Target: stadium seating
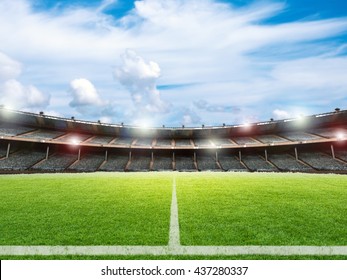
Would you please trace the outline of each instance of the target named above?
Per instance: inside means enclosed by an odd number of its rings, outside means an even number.
[[[110,143],[115,137],[109,136],[98,136],[100,135],[96,136],[87,141],[87,143],[96,144],[105,145]]]
[[[68,133],[59,138],[60,143],[61,142],[66,142],[70,144],[75,144],[83,142],[89,138],[93,136],[91,135],[82,134],[74,133]]]
[[[292,141],[307,141],[320,139],[322,138],[317,135],[315,135],[304,132],[285,132],[287,133],[282,133],[278,135],[285,138],[286,138]]]
[[[229,138],[215,138],[211,140],[214,145],[217,146],[236,146],[236,144],[228,139]]]
[[[347,150],[335,150],[335,157],[342,160],[347,162]]]
[[[118,154],[109,154],[106,162],[105,162],[100,166],[99,171],[124,171],[127,164],[129,160],[129,155],[124,153],[120,153]]]
[[[71,164],[77,160],[77,153],[73,154],[74,153],[61,152],[57,152],[59,153],[55,153],[48,157],[48,159],[40,162],[32,167],[32,170],[44,171],[57,172],[61,172],[67,169]]]
[[[131,160],[129,166],[127,167],[127,171],[149,171],[150,165],[150,157],[142,156],[133,156]]]
[[[302,172],[306,171],[310,171],[314,170],[310,167],[296,160],[295,157],[287,153],[279,153],[277,154],[269,154],[268,157],[269,157],[269,161],[273,163],[276,167],[282,171],[300,171]]]
[[[114,142],[113,144],[117,145],[130,146],[133,141],[133,139],[131,138],[123,137],[119,137],[121,138],[117,138]]]
[[[104,154],[100,154],[94,153],[95,154],[90,153],[82,156],[82,157],[67,169],[79,172],[93,172],[97,170],[99,170],[98,169],[105,159],[105,155]]]
[[[160,146],[158,147],[167,146],[172,146],[172,140],[170,139],[157,139],[155,146]]]
[[[258,135],[254,137],[254,138],[261,142],[266,144],[279,143],[288,142],[288,140],[280,137],[281,136],[273,135]]]
[[[190,139],[175,139],[175,144],[177,147],[192,146]]]
[[[35,129],[21,126],[15,126],[8,124],[0,124],[0,135],[7,136],[15,136],[21,134],[26,133],[33,130]]]
[[[347,173],[347,142],[344,138],[347,134],[347,110],[311,116],[305,119],[305,123],[299,123],[294,120],[273,121],[251,124],[246,129],[242,126],[229,126],[225,125],[218,127],[207,126],[196,128],[181,127],[177,128],[154,128],[146,135],[137,127],[97,123],[53,117],[37,114],[7,110],[0,106],[0,173],[27,172],[69,172],[174,170],[183,171],[244,171],[293,172],[326,172]],[[8,147],[10,147],[8,159],[6,158]]]
[[[172,156],[155,156],[154,159],[153,163],[152,170],[159,171],[172,171],[173,169],[173,167]]]
[[[207,139],[194,139],[194,142],[195,146],[202,147],[211,147],[212,145],[211,141]]]
[[[39,129],[41,130],[36,130],[32,132],[21,135],[19,136],[25,138],[30,138],[42,140],[42,139],[47,140],[53,139],[61,136],[65,134],[65,132],[62,132],[54,130],[43,130]]]
[[[219,171],[221,170],[214,157],[212,156],[197,156],[197,160],[198,170],[203,171]]]
[[[153,139],[149,138],[138,138],[135,143],[135,144],[132,145],[139,146],[144,146],[151,147],[152,145]]]
[[[347,128],[344,126],[337,126],[339,127],[331,128],[321,128],[311,129],[310,132],[326,138],[336,138],[342,133],[343,135],[347,135]]]
[[[181,156],[181,155],[175,157],[175,170],[180,171],[186,171],[188,172],[193,171],[197,171],[194,162],[193,157],[189,156]]]
[[[240,145],[255,144],[259,144],[259,142],[254,139],[250,137],[232,137],[231,140]]]
[[[219,155],[218,158],[220,164],[223,170],[228,171],[247,171],[246,167],[244,166],[236,156],[232,155]]]
[[[268,162],[267,162],[262,158],[259,155],[255,154],[253,155],[250,154],[246,155],[242,155],[242,159],[243,163],[247,166],[250,171],[263,171],[261,172],[268,171],[277,171],[277,169],[272,165]]]
[[[26,170],[36,163],[44,159],[45,157],[45,153],[43,152],[27,150],[23,150],[11,154],[8,158],[4,158],[0,160],[0,170],[9,171],[17,171]]]
[[[299,158],[303,161],[307,163],[314,168],[320,171],[330,171],[347,170],[347,164],[334,159],[330,156],[321,152],[300,152],[299,154]]]

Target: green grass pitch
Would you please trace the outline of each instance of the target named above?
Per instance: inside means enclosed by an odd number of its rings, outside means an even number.
[[[188,245],[325,245],[347,245],[347,177],[342,175],[276,174],[261,173],[253,174],[242,173],[238,174],[219,174],[207,173],[196,176],[192,173],[177,177],[177,191],[180,221],[181,245]]]
[[[32,175],[0,176],[0,245],[165,245],[168,241],[172,187],[172,179],[164,176],[125,174],[70,174]]]
[[[225,245],[347,245],[347,175],[256,173],[188,173],[164,172],[162,173],[104,173],[82,174],[0,175],[0,245],[167,245],[169,237],[170,213],[173,179],[176,178],[181,245],[206,245],[210,246]]]

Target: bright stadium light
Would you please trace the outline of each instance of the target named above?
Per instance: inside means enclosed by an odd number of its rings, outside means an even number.
[[[78,145],[80,141],[76,138],[72,138],[70,141],[71,144],[74,145]]]
[[[346,138],[344,133],[340,132],[338,134],[337,132],[336,138],[339,140],[345,140],[345,138]]]

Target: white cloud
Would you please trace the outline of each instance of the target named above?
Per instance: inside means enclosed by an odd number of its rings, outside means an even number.
[[[75,79],[70,82],[70,91],[73,97],[73,99],[70,103],[71,108],[72,107],[78,107],[90,105],[99,106],[103,104],[103,103],[94,85],[88,80],[83,78],[78,78],[80,79]]]
[[[273,112],[273,114],[274,118],[278,120],[287,119],[291,118],[291,114],[284,110],[276,109]]]
[[[0,87],[1,96],[0,99],[0,103],[10,108],[19,109],[23,109],[27,108],[31,109],[44,108],[48,106],[50,98],[50,96],[41,92],[35,87],[31,85],[27,86],[23,86],[19,81],[12,79],[3,83]]]
[[[263,22],[291,8],[282,3],[263,1],[240,8],[211,0],[150,0],[136,1],[134,9],[125,17],[114,18],[104,12],[111,5],[117,5],[117,1],[105,0],[97,7],[86,8],[73,5],[58,10],[46,11],[33,11],[28,0],[0,0],[0,31],[1,51],[20,60],[24,66],[20,77],[21,66],[0,55],[0,80],[17,79],[54,93],[54,100],[48,109],[71,115],[64,89],[74,77],[91,77],[106,102],[102,104],[100,95],[93,85],[83,97],[76,93],[71,105],[82,114],[81,119],[108,117],[116,122],[123,121],[128,124],[138,116],[145,115],[162,124],[166,119],[170,125],[197,124],[202,120],[207,124],[227,122],[234,120],[235,114],[230,108],[242,108],[237,117],[240,121],[251,115],[253,119],[269,119],[276,108],[302,107],[307,106],[309,112],[316,110],[347,106],[345,98],[345,83],[346,56],[342,46],[334,38],[347,32],[347,18],[304,20],[279,24]],[[112,77],[112,66],[118,64],[116,78],[131,92],[130,96]],[[192,85],[158,91],[157,85]],[[93,103],[101,107],[93,111],[85,109]],[[105,103],[123,109],[113,112]],[[142,57],[128,50],[124,55],[124,49],[136,49]],[[121,65],[114,59],[123,53]],[[2,67],[2,61],[6,61],[7,68]],[[189,108],[191,113],[186,113],[184,108]],[[199,103],[202,99],[206,104]]]
[[[136,114],[168,113],[169,108],[169,104],[168,104],[162,100],[156,84],[157,80],[160,76],[160,66],[155,62],[151,61],[147,62],[134,51],[128,49],[121,56],[121,65],[115,69],[115,78],[130,91],[133,102],[136,109]]]
[[[19,78],[22,71],[22,64],[8,56],[0,51],[0,103],[10,108],[17,109],[42,109],[48,106],[50,99],[50,95],[43,93],[34,86],[32,85],[26,86],[16,79]]]
[[[20,75],[21,71],[21,64],[4,54],[5,53],[0,52],[0,82],[3,81],[16,78]]]

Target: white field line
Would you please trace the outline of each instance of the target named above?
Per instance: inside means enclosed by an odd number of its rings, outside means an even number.
[[[180,237],[179,224],[178,209],[176,191],[176,181],[173,177],[172,195],[171,209],[170,220],[169,244],[168,242],[169,247],[171,247],[175,248],[180,246]]]
[[[176,193],[176,182],[174,178],[173,183],[170,223],[169,243],[168,246],[0,246],[0,256],[11,255],[23,256],[28,255],[96,255],[203,255],[207,256],[218,255],[222,256],[239,255],[318,255],[347,255],[347,246],[181,246],[180,242],[178,212],[177,198]]]
[[[54,255],[202,255],[207,256],[218,255],[222,256],[239,255],[293,255],[347,255],[347,246],[177,246],[173,247],[167,246],[0,246],[0,255]]]

